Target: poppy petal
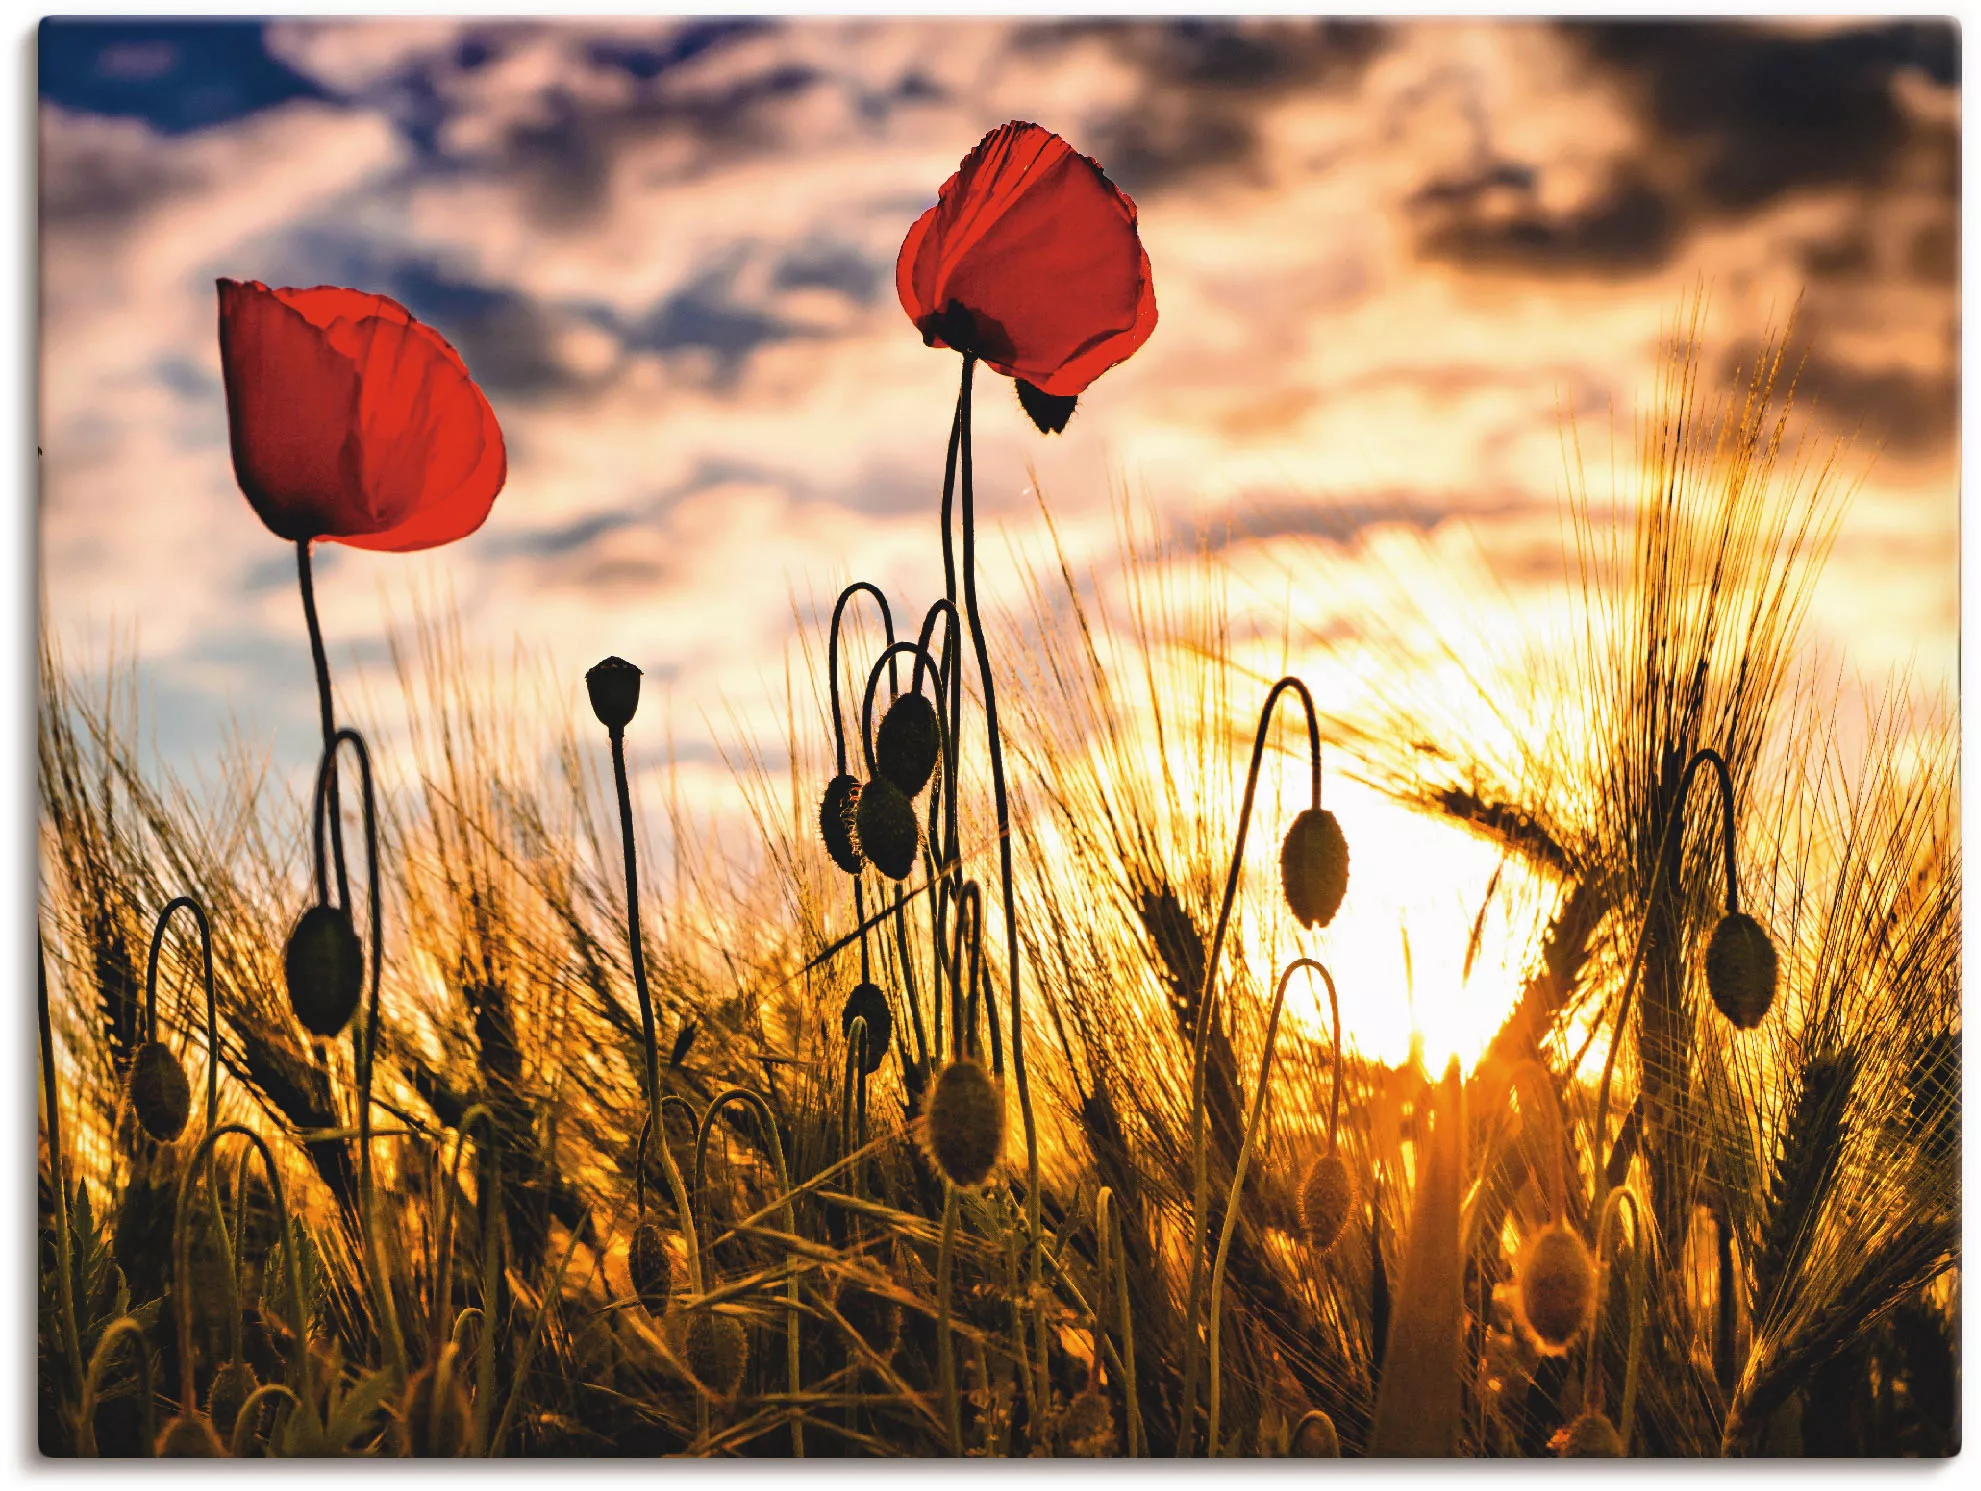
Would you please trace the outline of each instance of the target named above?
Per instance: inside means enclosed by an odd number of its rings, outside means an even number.
[[[352,421],[359,399],[359,375],[353,363],[330,346],[317,328],[260,283],[218,280],[220,347],[232,452],[238,485],[264,523],[276,536],[293,541],[317,538],[338,525],[339,514],[362,490]]]
[[[341,541],[355,547],[379,551],[408,552],[447,544],[475,532],[485,521],[506,480],[506,445],[496,417],[477,387],[468,385],[480,407],[480,459],[468,476],[445,495],[424,504],[412,516],[395,526],[375,533],[345,537]]]

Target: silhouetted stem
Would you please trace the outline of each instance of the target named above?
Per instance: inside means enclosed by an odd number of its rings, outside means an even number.
[[[1185,1367],[1177,1446],[1178,1456],[1187,1458],[1193,1445],[1199,1354],[1199,1308],[1201,1304],[1209,1192],[1205,1100],[1205,1057],[1216,1006],[1216,975],[1235,900],[1263,756],[1276,704],[1284,692],[1294,691],[1303,706],[1309,735],[1312,806],[1318,810],[1320,799],[1320,746],[1317,717],[1311,695],[1300,679],[1289,676],[1274,683],[1262,708],[1246,778],[1234,848],[1197,1007],[1192,1049],[1191,1147],[1194,1171],[1190,1286],[1185,1321]]]
[[[951,1306],[957,1209],[956,1187],[944,1179],[945,1199],[937,1271],[938,1305],[937,1320],[940,1382],[950,1456],[962,1457],[962,1440],[959,1400],[956,1377]]]
[[[621,828],[625,879],[630,960],[641,1011],[649,1119],[656,1140],[664,1176],[675,1201],[687,1254],[690,1288],[697,1295],[703,1291],[700,1251],[690,1200],[666,1139],[661,1119],[661,1094],[655,1020],[643,955],[638,902],[637,860],[622,727],[612,727],[609,732]]]
[[[1727,914],[1738,912],[1737,862],[1730,773],[1720,754],[1709,748],[1702,748],[1688,761],[1660,841],[1645,902],[1645,913],[1624,983],[1623,992],[1599,1086],[1593,1135],[1596,1176],[1596,1209],[1600,1212],[1607,1193],[1606,1134],[1609,1094],[1617,1055],[1621,1046],[1654,918],[1656,900],[1663,883],[1665,862],[1674,834],[1682,835],[1685,805],[1694,776],[1701,765],[1712,764],[1720,791]]]
[[[316,680],[321,726],[323,755],[333,754],[336,728],[329,670],[314,595],[310,540],[297,542],[299,584]],[[339,905],[349,906],[348,880],[342,839],[338,787],[334,773],[329,788],[331,835]]]
[[[80,1457],[95,1458],[98,1453],[94,1430],[94,1423],[102,1375],[118,1344],[128,1337],[132,1342],[132,1354],[138,1363],[143,1421],[142,1433],[145,1456],[153,1455],[156,1435],[154,1403],[156,1395],[148,1344],[144,1328],[131,1315],[123,1315],[110,1323],[103,1331],[92,1354],[81,1386],[78,1449]]]
[[[434,1289],[435,1301],[430,1331],[431,1353],[436,1360],[449,1336],[453,1313],[453,1244],[455,1199],[459,1189],[461,1163],[468,1133],[478,1119],[482,1122],[492,1148],[494,1124],[492,1111],[485,1103],[476,1103],[463,1113],[457,1127],[448,1188],[443,1202],[438,1254],[438,1276]],[[483,1246],[487,1249],[491,1240],[484,1235]]]
[[[1339,1021],[1338,993],[1329,971],[1316,960],[1301,957],[1288,964],[1280,977],[1270,1009],[1256,1091],[1228,1197],[1210,1285],[1209,1358],[1209,1454],[1214,1458],[1220,1453],[1221,1363],[1220,1357],[1222,1294],[1229,1251],[1235,1231],[1245,1175],[1256,1143],[1269,1091],[1270,1072],[1285,993],[1293,974],[1303,968],[1319,974],[1326,984],[1334,1016],[1338,1073]]]
[[[870,582],[858,581],[846,587],[836,600],[828,634],[828,663],[830,706],[834,734],[836,775],[846,775],[847,761],[843,716],[840,702],[838,652],[843,613],[852,598],[861,593],[870,594],[880,610],[886,644],[891,647],[894,641],[891,613],[885,595]],[[871,981],[871,964],[867,940],[860,875],[852,876],[856,923],[860,928],[861,981]],[[898,687],[898,677],[891,667],[890,679]]]
[[[1114,1300],[1119,1315],[1120,1355],[1127,1427],[1127,1453],[1132,1459],[1141,1455],[1144,1435],[1136,1376],[1133,1325],[1124,1245],[1111,1187],[1102,1186],[1097,1198],[1096,1213],[1103,1272],[1111,1262],[1114,1274]]]
[[[1631,1217],[1633,1245],[1628,1316],[1625,1380],[1616,1428],[1627,1457],[1638,1381],[1639,1357],[1643,1322],[1642,1302],[1646,1245],[1653,1237],[1647,1234],[1648,1217],[1634,1190],[1627,1186],[1616,1188],[1606,1199],[1597,1221],[1598,1292],[1594,1319],[1599,1323],[1604,1319],[1604,1305],[1614,1264],[1614,1248],[1609,1245],[1613,1219],[1621,1215],[1620,1203],[1628,1200]],[[1583,1412],[1601,1405],[1595,1329],[1591,1328],[1583,1388]]]

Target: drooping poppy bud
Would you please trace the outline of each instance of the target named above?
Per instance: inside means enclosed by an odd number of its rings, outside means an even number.
[[[1127,358],[1146,341],[1157,321],[1149,259],[1140,241],[1134,203],[1110,182],[1098,164],[1037,124],[1014,121],[988,133],[940,190],[937,203],[910,228],[897,260],[897,291],[905,311],[927,343],[972,353],[1000,372],[1055,402],[1026,407],[1043,429],[1064,425],[1073,400],[1102,372]]]
[[[1335,816],[1326,809],[1305,809],[1296,817],[1283,842],[1281,860],[1283,885],[1288,905],[1303,927],[1329,926],[1344,898],[1350,861],[1346,842]]]
[[[1708,990],[1717,1008],[1738,1030],[1754,1029],[1766,1015],[1774,1000],[1778,974],[1778,958],[1771,939],[1758,922],[1742,911],[1725,915],[1714,929],[1706,954],[1705,967]]]
[[[981,1184],[988,1178],[1002,1152],[1005,1128],[1003,1094],[982,1065],[970,1057],[949,1062],[938,1075],[928,1096],[923,1119],[923,1144],[932,1161],[952,1185],[967,1189]]]
[[[687,1311],[680,1327],[677,1351],[692,1377],[711,1396],[725,1400],[735,1396],[747,1365],[748,1339],[743,1325],[733,1317],[716,1313],[711,1307]]]
[[[226,1458],[228,1453],[220,1441],[211,1422],[203,1415],[195,1413],[177,1415],[167,1422],[156,1441],[155,1453],[158,1458]]]
[[[1529,1240],[1516,1264],[1516,1296],[1520,1313],[1544,1354],[1558,1355],[1566,1351],[1590,1320],[1594,1304],[1596,1277],[1594,1261],[1580,1236],[1565,1225],[1551,1224]]]
[[[935,706],[922,694],[913,692],[897,697],[884,715],[875,737],[875,761],[878,771],[912,800],[926,785],[937,763],[941,736]]]
[[[133,1059],[128,1082],[132,1108],[141,1126],[150,1137],[165,1144],[175,1140],[183,1133],[189,1118],[191,1095],[188,1079],[179,1061],[165,1045],[156,1041],[145,1041],[138,1049]]]
[[[1331,1150],[1316,1159],[1302,1178],[1296,1199],[1297,1210],[1302,1230],[1311,1246],[1322,1252],[1329,1250],[1343,1233],[1356,1205],[1357,1191],[1353,1176],[1338,1151]]]
[[[836,865],[849,875],[858,875],[866,862],[855,839],[855,815],[860,789],[859,779],[842,773],[829,782],[822,799],[819,814],[821,836],[830,856]]]
[[[641,1222],[636,1228],[628,1250],[628,1270],[639,1302],[650,1318],[659,1321],[665,1314],[672,1291],[674,1270],[672,1255],[659,1228],[651,1222]]]
[[[598,720],[610,730],[623,730],[636,715],[639,699],[642,673],[638,666],[612,655],[587,671],[586,682],[591,705]]]
[[[919,842],[919,829],[910,799],[885,777],[877,777],[861,786],[855,809],[855,824],[858,846],[865,857],[890,878],[899,882],[911,872]]]
[[[842,1011],[842,1033],[850,1038],[852,1023],[857,1018],[865,1020],[865,1051],[860,1070],[870,1075],[880,1067],[891,1040],[892,1014],[883,991],[873,982],[863,982],[855,987],[848,997]]]
[[[307,908],[293,928],[284,951],[284,971],[291,1005],[303,1027],[318,1038],[331,1039],[341,1033],[360,1004],[363,979],[363,953],[348,912],[328,903]]]
[[[331,540],[374,550],[408,551],[434,547],[464,537],[481,526],[506,478],[506,449],[495,415],[453,347],[390,298],[342,288],[281,289],[224,279],[218,280],[220,349],[236,480],[266,527],[289,541]]]
[[[1563,1458],[1617,1458],[1623,1455],[1622,1441],[1615,1426],[1600,1410],[1591,1410],[1580,1415],[1558,1435],[1559,1456]]]

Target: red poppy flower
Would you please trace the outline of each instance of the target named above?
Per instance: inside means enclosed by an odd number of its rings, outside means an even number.
[[[280,289],[223,279],[218,281],[220,344],[235,472],[241,489],[270,531],[293,542],[332,539],[362,548],[405,551],[434,547],[465,536],[481,526],[506,478],[506,450],[494,413],[453,347],[390,298],[342,288]]]
[[[1138,237],[1136,208],[1093,160],[1073,150],[1061,137],[1034,124],[1014,121],[988,133],[941,189],[937,203],[909,230],[897,262],[899,300],[927,343],[973,353],[996,370],[1067,406],[1096,378],[1139,348],[1155,327],[1157,315],[1149,260]]]

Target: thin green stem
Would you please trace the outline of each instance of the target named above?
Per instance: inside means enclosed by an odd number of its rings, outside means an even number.
[[[1220,1453],[1221,1375],[1220,1365],[1222,1294],[1230,1247],[1235,1232],[1244,1180],[1257,1140],[1270,1088],[1270,1072],[1286,990],[1294,973],[1303,969],[1319,974],[1326,984],[1339,1032],[1339,999],[1332,976],[1323,964],[1303,956],[1288,964],[1280,977],[1270,1009],[1257,1086],[1228,1197],[1210,1283],[1209,1358],[1209,1411],[1208,1454],[1215,1459]]]

